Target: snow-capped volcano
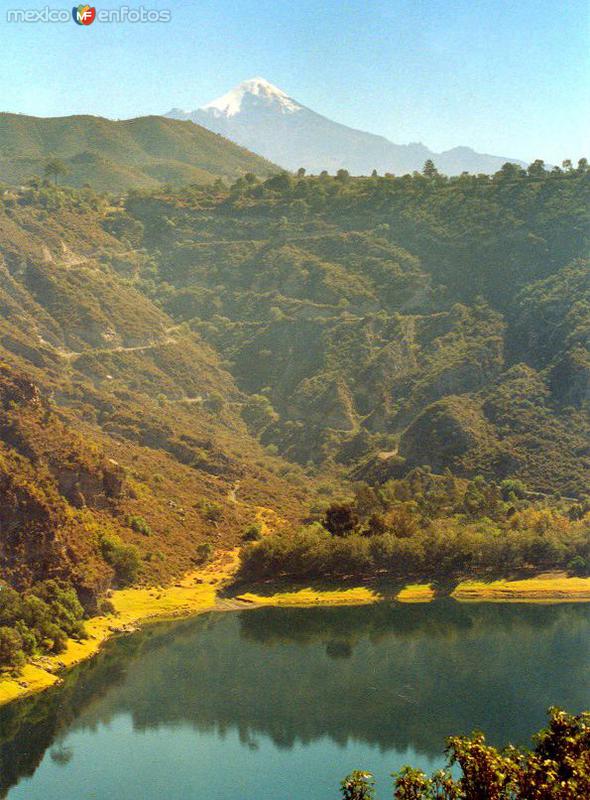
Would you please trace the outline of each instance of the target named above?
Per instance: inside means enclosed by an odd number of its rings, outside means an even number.
[[[225,94],[202,107],[203,111],[210,112],[217,117],[223,117],[230,118],[245,110],[248,105],[261,105],[275,108],[279,113],[288,114],[298,112],[303,108],[280,89],[261,77],[256,77],[243,82]]]
[[[383,137],[351,128],[333,121],[311,110],[261,76],[243,82],[224,95],[191,112],[173,109],[165,116],[182,120],[190,120],[226,137],[283,167],[292,170],[302,167],[315,174],[325,170],[333,173],[342,168],[346,169],[352,174],[370,174],[375,168],[380,175],[386,173],[403,174],[421,169],[426,159],[432,159],[440,171],[452,175],[467,171],[473,173],[491,173],[497,171],[505,162],[516,160],[477,153],[468,147],[457,147],[439,154],[434,153],[421,143],[402,145],[396,144]]]

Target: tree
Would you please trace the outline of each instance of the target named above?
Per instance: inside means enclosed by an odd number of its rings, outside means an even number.
[[[413,536],[416,532],[418,528],[418,520],[416,515],[412,510],[412,503],[406,503],[396,507],[391,513],[387,520],[389,529],[399,538],[405,538]]]
[[[292,218],[299,221],[305,218],[309,210],[307,203],[303,199],[299,198],[290,203],[289,208]]]
[[[525,174],[521,167],[514,163],[510,162],[506,162],[499,171],[494,174],[494,179],[497,181],[502,181],[515,180],[521,177]]]
[[[231,185],[230,190],[230,196],[235,199],[241,197],[248,186],[247,182],[244,177],[240,177]]]
[[[291,189],[292,183],[291,175],[288,172],[284,171],[270,178],[265,182],[264,186],[270,189],[275,190],[281,193],[286,193]]]
[[[376,489],[364,482],[359,482],[354,486],[355,502],[356,511],[364,518],[370,515],[373,511],[382,509],[383,505],[380,497]]]
[[[69,173],[69,169],[65,163],[59,159],[53,158],[47,162],[44,168],[44,173],[47,178],[53,178],[55,184],[56,186],[59,178],[64,177]]]
[[[529,176],[541,178],[545,177],[546,172],[545,169],[544,161],[540,159],[537,159],[530,164],[527,170]]]
[[[476,476],[468,485],[464,496],[463,505],[463,509],[466,514],[474,519],[484,516],[494,518],[501,509],[501,502],[502,498],[500,490],[495,483],[489,483],[481,476]]]
[[[353,507],[347,503],[333,503],[327,508],[323,525],[332,534],[338,536],[343,536],[353,531],[359,523],[359,519]]]
[[[434,163],[431,159],[427,159],[423,166],[422,173],[425,177],[430,178],[434,178],[439,176],[439,173]]]
[[[257,394],[253,394],[248,398],[243,407],[242,412],[242,416],[251,431],[257,435],[259,434],[267,427],[278,420],[279,416],[274,409],[268,398],[263,395]]]

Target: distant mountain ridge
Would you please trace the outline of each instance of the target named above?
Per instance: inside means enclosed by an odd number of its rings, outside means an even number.
[[[276,167],[258,156],[204,128],[157,116],[150,116],[118,121],[87,115],[48,118],[2,113],[0,117],[0,180],[12,184],[23,183],[33,175],[42,175],[48,159],[57,158],[64,162],[69,172],[61,181],[74,186],[83,186],[86,182],[99,191],[124,191],[130,188],[155,188],[166,183],[177,186],[193,183],[209,183],[220,177],[232,181],[249,171],[262,177],[277,171]]]
[[[333,173],[342,168],[356,175],[368,175],[375,169],[381,174],[386,173],[403,174],[421,169],[426,159],[432,159],[440,172],[452,175],[466,171],[474,173],[494,173],[507,161],[524,165],[524,162],[511,158],[478,153],[468,147],[461,146],[439,153],[433,152],[422,143],[396,144],[384,137],[349,127],[331,120],[308,108],[263,78],[258,77],[243,82],[227,93],[194,111],[184,111],[174,107],[165,117],[180,120],[189,120],[224,136],[291,171],[301,167],[312,173],[320,173],[323,169]]]

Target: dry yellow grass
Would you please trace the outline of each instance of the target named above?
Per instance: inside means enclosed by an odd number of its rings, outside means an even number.
[[[0,705],[3,705],[19,698],[27,694],[43,690],[50,687],[58,681],[58,678],[45,669],[31,664],[26,664],[18,678],[5,678],[0,683]]]
[[[305,587],[294,591],[276,592],[266,595],[249,592],[239,595],[236,599],[243,602],[257,605],[274,606],[312,606],[319,605],[326,606],[370,604],[383,599],[381,595],[371,588],[365,587],[356,587],[338,590]]]
[[[274,532],[284,521],[274,510],[266,507],[258,506],[256,509],[256,522],[260,525],[261,533],[264,536],[268,535]]]
[[[408,584],[396,595],[395,599],[400,602],[410,603],[423,602],[429,602],[433,600],[435,596],[435,592],[430,584]]]
[[[465,601],[469,600],[480,601],[484,600],[529,601],[590,601],[590,578],[583,578],[569,577],[564,573],[552,573],[521,580],[498,580],[490,582],[474,581],[464,581],[457,586],[451,595],[454,599]]]

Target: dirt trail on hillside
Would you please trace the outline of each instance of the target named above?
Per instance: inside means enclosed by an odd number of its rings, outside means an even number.
[[[120,345],[110,348],[95,348],[82,351],[72,351],[59,348],[54,348],[56,353],[61,357],[68,360],[73,360],[79,357],[93,354],[102,355],[128,353],[146,351],[172,345],[177,344],[177,340],[170,336],[166,336],[166,338],[159,342],[154,342],[142,345],[126,346]]]

